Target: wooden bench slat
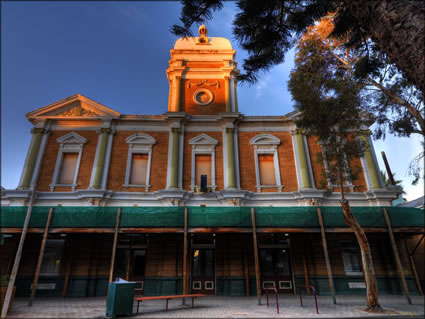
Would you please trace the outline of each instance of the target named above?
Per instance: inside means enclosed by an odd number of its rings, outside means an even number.
[[[187,295],[179,295],[161,296],[155,296],[139,297],[135,297],[134,300],[136,301],[149,300],[168,299],[184,298],[197,297],[202,297],[206,295],[202,294],[189,294]]]
[[[157,296],[139,297],[135,297],[133,301],[137,301],[137,313],[139,313],[139,303],[144,301],[145,300],[166,300],[166,311],[168,311],[168,300],[172,299],[183,298],[192,298],[192,308],[194,305],[194,299],[198,297],[202,297],[207,295],[201,294],[187,294],[185,295],[179,295],[161,296]]]

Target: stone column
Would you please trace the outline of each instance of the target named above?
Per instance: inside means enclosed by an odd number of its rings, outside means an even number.
[[[230,89],[230,76],[225,76],[225,111],[228,112],[232,112],[231,104]]]
[[[235,167],[234,146],[234,141],[233,134],[234,128],[226,128],[226,133],[227,155],[227,166],[228,184],[228,188],[236,188],[236,182]]]
[[[99,151],[98,152],[97,162],[95,163],[96,167],[95,168],[95,173],[92,188],[95,189],[100,189],[102,185],[102,180],[106,155],[107,148],[109,137],[111,130],[110,128],[100,128],[99,133],[101,135]]]
[[[181,76],[175,76],[175,100],[174,98],[175,109],[174,107],[175,112],[180,112],[181,110]]]
[[[32,138],[28,152],[19,186],[17,187],[20,189],[26,189],[30,187],[30,185],[34,171],[35,166],[37,159],[43,134],[45,132],[44,128],[34,128],[31,130]]]
[[[364,157],[366,161],[367,167],[369,174],[372,186],[373,189],[377,189],[382,188],[379,175],[379,169],[377,166],[376,158],[375,158],[372,144],[370,140],[370,136],[369,136],[365,134],[361,134],[361,138],[365,144],[365,148]]]
[[[235,112],[238,112],[238,107],[237,90],[237,80],[235,79],[233,79],[233,83],[234,97],[235,108]]]
[[[179,128],[173,128],[171,129],[172,135],[172,142],[171,163],[171,171],[169,188],[179,188],[178,182],[179,172],[179,137],[181,129]]]
[[[304,140],[302,132],[298,129],[294,131],[295,137],[296,147],[297,151],[300,170],[303,185],[303,188],[312,188],[312,183],[310,177],[308,161],[307,154],[306,155]]]

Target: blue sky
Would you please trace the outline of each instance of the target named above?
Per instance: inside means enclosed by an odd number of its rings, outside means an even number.
[[[67,1],[43,2],[1,2],[1,25],[1,185],[9,189],[17,186],[30,140],[31,125],[25,117],[26,113],[74,94],[80,93],[123,114],[161,114],[167,111],[168,83],[165,72],[176,37],[169,32],[170,25],[178,23],[181,5],[178,1],[100,2],[71,2]],[[293,62],[293,50],[286,55],[285,62],[262,76],[255,86],[244,85],[238,88],[239,111],[247,115],[283,115],[293,110],[291,98],[286,85]],[[410,186],[410,178],[406,173],[409,162],[421,149],[418,138],[404,139],[389,137],[384,141],[374,142],[380,168],[385,169],[379,152],[384,151],[397,178],[403,179],[409,201],[423,195],[423,182],[415,187]],[[234,40],[231,32],[235,6],[234,2],[226,2],[223,10],[215,14],[213,20],[207,23],[209,36],[228,37],[237,51],[236,58],[240,66],[245,55]]]

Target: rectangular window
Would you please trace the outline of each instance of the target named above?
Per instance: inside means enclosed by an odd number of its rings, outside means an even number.
[[[63,153],[62,163],[61,168],[59,179],[59,184],[73,184],[79,155],[78,153]]]
[[[274,156],[271,154],[259,154],[258,157],[260,180],[261,185],[276,185],[276,181],[274,163]]]
[[[344,270],[346,275],[362,275],[361,258],[360,250],[357,243],[352,240],[343,240],[345,241],[340,241],[344,266]]]
[[[146,185],[147,170],[148,162],[148,154],[132,154],[131,170],[130,179],[130,184],[137,185]]]
[[[211,164],[211,155],[202,155],[196,154],[195,157],[195,184],[197,185],[201,185],[201,175],[207,175],[207,184],[211,186],[211,171],[212,173]]]
[[[43,258],[40,269],[40,276],[55,276],[59,275],[60,266],[62,255],[63,248],[65,240],[61,239],[57,239],[53,240],[47,240],[44,253]]]

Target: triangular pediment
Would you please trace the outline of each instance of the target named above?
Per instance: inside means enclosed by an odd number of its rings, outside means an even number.
[[[57,139],[57,141],[58,143],[63,144],[85,144],[87,141],[87,139],[78,134],[74,132],[71,132]]]
[[[27,118],[31,121],[35,120],[52,119],[86,119],[109,118],[119,118],[121,114],[113,110],[80,94],[77,94],[40,108],[26,114]]]
[[[190,145],[217,145],[218,143],[219,142],[215,139],[203,133],[203,134],[191,139],[189,142]]]

